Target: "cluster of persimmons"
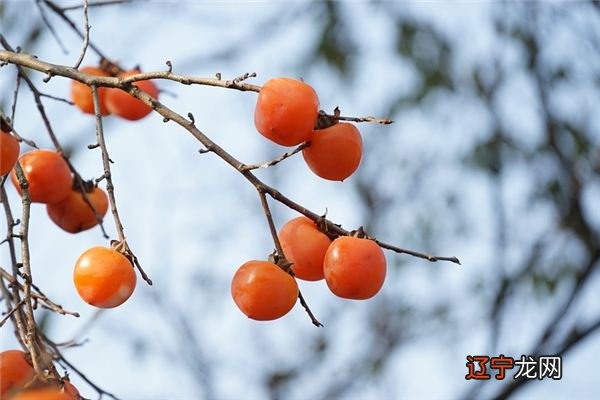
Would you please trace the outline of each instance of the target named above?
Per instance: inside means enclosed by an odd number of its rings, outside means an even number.
[[[83,181],[78,176],[74,177],[70,167],[61,154],[52,150],[36,149],[19,156],[20,146],[16,136],[7,131],[0,130],[0,177],[10,173],[11,180],[17,191],[23,194],[15,166],[18,159],[25,179],[30,202],[45,204],[49,218],[62,229],[70,233],[78,233],[96,226],[106,214],[109,204],[107,194],[91,181]],[[119,244],[113,248],[93,247],[85,251],[76,262],[73,277],[77,292],[88,304],[101,308],[113,308],[122,304],[133,294],[137,279],[132,263],[119,249]],[[0,399],[21,400],[75,400],[81,398],[76,388],[67,380],[49,385],[36,381],[34,372],[27,354],[19,350],[10,350],[0,353]],[[119,89],[98,88],[98,93],[101,115],[113,114],[128,120],[138,120],[151,113],[151,108]],[[74,104],[85,113],[94,114],[94,104],[91,88],[74,80],[71,87],[71,98]],[[152,81],[142,81],[135,84],[156,98],[159,91]],[[87,67],[81,71],[100,76],[111,76],[103,68]],[[122,78],[140,71],[136,70],[119,74]]]
[[[360,300],[372,298],[382,288],[386,274],[386,261],[382,249],[372,240],[357,236],[340,236],[332,240],[324,228],[319,230],[318,224],[305,217],[298,217],[286,223],[279,232],[278,239],[284,254],[279,254],[280,265],[269,261],[248,261],[238,269],[232,280],[231,291],[234,301],[244,314],[254,320],[273,320],[287,314],[296,303],[299,291],[295,277],[310,281],[325,280],[330,290],[339,297]],[[315,129],[319,115],[319,100],[313,88],[304,82],[287,78],[276,78],[267,82],[260,91],[255,111],[255,126],[261,134],[274,142],[285,146],[306,145],[302,150],[305,162],[316,175],[329,180],[344,180],[354,173],[360,163],[362,155],[362,139],[358,130],[353,124],[336,122],[323,129]],[[290,269],[285,262],[291,263]]]
[[[369,299],[379,292],[386,277],[386,261],[382,250],[376,242],[357,234],[353,236],[338,236],[328,233],[324,225],[305,217],[298,217],[286,223],[277,235],[283,254],[279,254],[271,261],[247,261],[236,271],[231,284],[231,293],[235,303],[245,315],[254,320],[274,320],[289,312],[298,299],[299,289],[295,278],[310,281],[325,280],[331,292],[342,298],[360,300]],[[255,127],[262,135],[279,145],[288,146],[303,145],[302,151],[305,162],[316,175],[327,180],[342,181],[352,175],[359,166],[362,155],[362,140],[358,129],[353,124],[329,120],[325,125],[319,123],[319,101],[314,89],[304,82],[288,78],[276,78],[267,82],[260,90],[255,110]],[[18,192],[22,194],[21,184],[15,166],[17,159],[22,169],[31,202],[45,204],[51,220],[67,232],[76,233],[95,227],[106,214],[109,204],[107,194],[91,181],[85,182],[75,173],[62,155],[54,151],[36,149],[19,156],[20,148],[18,138],[7,129],[0,131],[0,176],[11,174],[11,179]],[[85,251],[76,262],[73,276],[77,292],[88,304],[102,308],[112,308],[123,304],[132,294],[136,285],[136,275],[131,260],[118,243],[111,248],[93,247]],[[0,352],[0,398],[13,394],[12,400],[42,399],[47,400],[79,399],[78,391],[66,380],[57,385],[31,389],[34,373],[28,355],[19,350]],[[128,120],[139,120],[151,112],[151,108],[122,90],[99,87],[98,92],[98,107],[102,115],[114,114]],[[70,96],[74,104],[85,113],[96,114],[90,86],[73,80]],[[85,67],[81,71],[100,76],[130,76],[139,70],[114,74],[102,67]],[[134,84],[156,99],[159,91],[152,81],[138,81]],[[29,390],[19,392],[26,385]]]
[[[35,381],[35,373],[30,361],[27,359],[28,355],[20,350],[8,350],[0,353],[0,399],[21,400],[79,400],[81,397],[77,389],[66,379],[59,383],[49,384],[41,384]],[[28,390],[20,390],[27,385]]]

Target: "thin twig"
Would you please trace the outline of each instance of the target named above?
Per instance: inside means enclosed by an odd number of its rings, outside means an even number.
[[[18,311],[21,306],[25,303],[26,299],[24,297],[20,302],[15,305],[0,321],[0,327],[1,327],[11,318],[14,313]]]
[[[97,87],[93,85],[91,87],[95,113],[96,117],[96,134],[97,142],[101,150],[103,165],[103,176],[106,181],[106,187],[108,194],[110,206],[119,239],[122,242],[126,240],[123,225],[120,218],[116,204],[116,201],[114,193],[114,186],[112,180],[110,165],[111,161],[109,155],[106,145],[103,129],[102,117],[98,95]]]
[[[47,297],[36,285],[32,283],[32,287],[34,291],[31,292],[31,296],[35,299],[42,302],[44,307],[63,315],[70,315],[78,318],[80,314],[76,312],[67,310],[60,305],[54,302]],[[0,274],[2,278],[8,281],[10,285],[12,285],[19,290],[24,291],[24,287],[18,280],[7,271],[0,267]]]
[[[281,245],[272,216],[265,193],[264,191],[258,190],[259,195],[263,209],[276,250],[278,256],[276,261],[278,266],[288,273],[292,272],[290,268],[292,264],[286,258]],[[323,324],[316,318],[305,299],[299,288],[298,291],[298,297],[302,306],[307,313],[313,324],[317,327],[323,327]]]
[[[125,254],[130,256],[135,266],[139,271],[143,279],[150,285],[152,285],[152,281],[145,272],[141,266],[137,258],[127,243],[122,222],[117,208],[110,166],[111,161],[106,144],[104,135],[101,110],[97,86],[93,85],[91,86],[96,122],[96,133],[97,143],[101,149],[104,172],[103,170],[103,176],[106,181],[106,187],[108,194],[111,211],[115,224],[119,240],[119,242],[123,244],[124,248]]]
[[[107,0],[103,1],[89,2],[89,7],[98,7],[110,5],[129,3],[136,1],[142,1],[140,0]],[[66,11],[77,10],[82,8],[85,6],[80,4],[80,5],[69,6],[63,7],[62,6],[61,11]]]
[[[15,223],[10,206],[4,185],[5,181],[4,179],[1,186],[0,184],[0,199],[3,205],[7,228],[7,244],[8,242],[12,271],[16,276],[18,272],[16,248],[14,241],[14,231]],[[18,333],[17,337],[23,347],[26,348],[27,346],[25,320],[25,315],[19,310],[13,315],[15,316],[14,321],[15,327]],[[15,305],[21,301],[20,293],[18,287],[12,286],[12,301]]]
[[[262,168],[267,168],[275,165],[286,159],[291,157],[310,145],[310,142],[305,142],[296,147],[294,150],[287,152],[276,158],[270,161],[261,163],[245,165],[243,168],[246,171]]]
[[[11,123],[14,123],[16,112],[16,107],[18,99],[18,95],[20,87],[21,79],[19,72],[17,67],[17,75],[15,89],[13,95],[13,100],[11,108]]]
[[[30,146],[37,149],[38,148],[37,144],[33,141],[25,138],[16,131],[14,127],[11,119],[9,119],[0,109],[0,119],[4,125],[8,126],[10,129],[12,134],[16,137],[19,142],[21,142],[25,143]]]
[[[36,5],[38,9],[43,22],[48,28],[51,34],[54,38],[64,54],[68,54],[68,51],[61,38],[57,33],[54,28],[54,27],[50,22],[47,16],[46,12],[39,2],[42,0],[36,0]]]
[[[374,123],[385,125],[392,124],[394,121],[390,119],[379,118],[370,116],[364,117],[339,116],[331,115],[330,116],[340,121],[347,121],[361,123],[363,122]]]
[[[31,290],[31,284],[33,280],[30,262],[29,243],[28,237],[31,199],[29,195],[29,185],[21,166],[18,160],[14,168],[21,191],[22,205],[22,213],[20,227],[21,257],[21,263],[23,271],[24,290],[23,299],[25,303],[26,337],[27,347],[31,356],[31,361],[37,376],[42,376],[44,372],[45,366],[40,353],[43,349],[38,349],[37,338],[37,326],[35,320]]]
[[[101,398],[105,395],[115,400],[119,400],[116,396],[109,392],[101,388],[92,381],[82,372],[76,367],[66,359],[60,350],[59,346],[42,333],[42,338],[44,342],[52,349],[55,355],[59,362],[64,364],[73,371],[79,376],[89,385],[96,391]]]
[[[259,196],[264,213],[266,217],[273,242],[275,246],[278,257],[285,260],[285,256],[280,242],[278,236],[277,232],[269,206],[264,192],[259,190]],[[285,265],[283,269],[287,272],[289,271],[289,265]]]
[[[80,66],[85,56],[85,54],[89,45],[89,37],[90,29],[88,15],[88,0],[84,0],[83,3],[84,27],[84,32],[83,47],[79,56],[73,68],[78,69]]]
[[[79,35],[83,40],[84,34],[79,30],[73,20],[68,17],[60,7],[53,2],[49,0],[41,0],[54,12],[70,26],[75,33]],[[104,55],[99,49],[98,47],[94,45],[90,40],[89,42],[89,48],[90,48],[99,55],[102,59],[109,60],[109,58]]]

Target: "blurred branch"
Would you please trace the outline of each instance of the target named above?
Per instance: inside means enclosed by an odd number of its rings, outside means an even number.
[[[77,60],[73,68],[78,69],[82,62],[85,56],[85,54],[89,45],[89,34],[90,30],[88,12],[88,0],[84,0],[83,4],[84,26],[84,32],[83,47]]]
[[[60,8],[61,12],[81,9],[86,7],[86,5],[91,8],[94,7],[98,7],[112,5],[120,4],[131,3],[138,1],[147,1],[145,0],[106,0],[102,1],[101,0],[97,1],[89,1],[91,2],[84,1],[84,3],[79,5],[69,6],[64,7]]]

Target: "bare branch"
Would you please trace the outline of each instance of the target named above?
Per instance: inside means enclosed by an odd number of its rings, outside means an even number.
[[[84,0],[83,3],[84,27],[84,38],[83,47],[79,56],[74,66],[75,70],[79,68],[85,56],[85,54],[89,45],[89,37],[90,29],[88,17],[88,0]]]
[[[248,171],[261,168],[267,168],[273,166],[290,157],[296,154],[304,149],[310,145],[310,142],[305,142],[298,146],[293,150],[285,153],[278,157],[272,160],[267,162],[247,165],[243,166],[243,170]]]

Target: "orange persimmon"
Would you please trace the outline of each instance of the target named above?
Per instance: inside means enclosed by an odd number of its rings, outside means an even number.
[[[305,217],[298,217],[287,222],[280,231],[278,236],[284,253],[287,259],[293,263],[292,268],[296,277],[305,280],[312,281],[316,281],[324,278],[323,267],[324,258],[331,241],[329,237],[318,229],[313,221]]]
[[[342,236],[334,240],[326,253],[324,263],[324,273],[326,282],[330,290],[336,295],[343,298],[361,300],[370,298],[377,294],[383,285],[386,275],[386,261],[382,250],[377,243],[371,240],[347,236]]]
[[[59,202],[66,198],[72,190],[72,178],[70,169],[67,163],[60,154],[54,151],[46,150],[33,150],[24,154],[18,159],[28,183],[28,190],[32,202],[36,202],[49,204]],[[21,195],[21,189],[14,168],[11,174],[11,181],[17,190]]]
[[[91,114],[95,114],[92,92],[91,88],[87,85],[81,82],[73,80],[71,86],[71,99],[79,109],[85,113]],[[105,103],[106,101],[106,95],[110,89],[99,86],[98,90],[98,94],[100,109],[102,115],[108,115],[109,113]],[[92,75],[105,77],[110,76],[107,72],[100,68],[89,66],[81,69],[81,71]]]
[[[7,350],[0,353],[0,398],[4,399],[7,394],[22,387],[34,377],[34,371],[31,365],[27,362],[24,351],[18,350]]]
[[[132,264],[124,255],[115,250],[103,247],[93,247],[84,252],[77,260],[74,271],[74,282],[77,292],[86,303],[101,308],[114,308],[124,303],[132,294],[136,286],[137,278]]]
[[[306,163],[313,172],[320,177],[329,180],[340,181],[345,179],[352,175],[358,167],[362,157],[362,139],[359,131],[354,125],[346,123],[337,123],[325,129],[315,130],[310,140],[310,145],[303,149],[303,156]]]
[[[68,196],[60,202],[47,205],[47,212],[50,218],[53,222],[64,230],[70,233],[77,233],[91,228],[97,225],[98,221],[94,212],[86,202],[81,192],[73,189]],[[97,187],[87,194],[90,202],[101,218],[106,214],[108,207],[108,199],[106,193],[101,189]]]
[[[152,110],[152,108],[123,90],[117,89],[110,89],[106,96],[106,104],[107,108],[111,113],[119,116],[125,119],[134,121],[142,118],[149,114]],[[158,99],[159,91],[156,85],[150,80],[135,81],[133,84],[151,96],[155,99]],[[119,78],[124,78],[141,72],[138,70],[131,70],[133,71],[124,72],[118,75]]]
[[[319,100],[316,93],[312,87],[305,83],[291,78],[274,78],[265,83],[259,93],[256,105],[254,118],[256,129],[264,136],[276,143],[286,146],[294,146],[309,140],[318,117]]]
[[[4,131],[0,130],[0,176],[6,175],[14,166],[19,156],[20,146],[15,136],[11,134]]]
[[[298,297],[298,286],[296,280],[272,262],[253,260],[245,263],[237,270],[232,280],[231,291],[234,302],[245,315],[252,319],[262,321],[277,319],[288,313],[293,307]]]
[[[48,386],[48,387],[29,389],[18,393],[14,396],[9,399],[12,400],[72,400],[81,399],[78,393],[75,397],[63,389],[53,386]]]

